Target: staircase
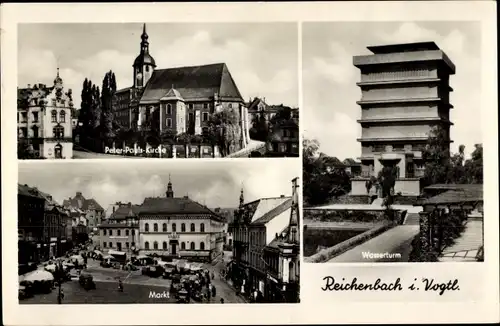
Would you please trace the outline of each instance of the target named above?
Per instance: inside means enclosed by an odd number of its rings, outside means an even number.
[[[408,213],[404,224],[407,225],[419,225],[420,215],[417,213]]]
[[[376,198],[372,203],[371,205],[379,207],[383,206],[383,198]]]

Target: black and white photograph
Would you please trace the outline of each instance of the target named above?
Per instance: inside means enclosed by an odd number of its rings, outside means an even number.
[[[384,262],[482,262],[484,257],[483,220],[483,145],[481,125],[481,25],[477,22],[451,22],[366,22],[304,23],[303,30],[304,107],[307,112],[304,119],[303,164],[304,194],[304,261],[313,263]]]
[[[275,157],[299,157],[298,60],[298,23],[151,23],[47,24],[20,24],[18,30],[18,88],[17,93],[18,159],[73,159],[143,157],[168,158]]]
[[[299,245],[298,178],[301,162],[297,160],[275,161],[173,161],[167,165],[162,161],[127,160],[109,164],[85,160],[71,163],[33,162],[20,163],[18,190],[18,221],[19,299],[21,304],[187,303],[299,303]]]

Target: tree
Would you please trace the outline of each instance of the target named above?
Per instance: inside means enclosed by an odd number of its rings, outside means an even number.
[[[396,166],[389,166],[391,165],[383,167],[378,176],[378,182],[382,189],[383,205],[385,208],[385,212],[386,216],[389,220],[394,221],[395,213],[392,209],[392,205],[394,202],[396,194],[394,193],[394,189],[398,175],[398,171]]]
[[[113,98],[116,91],[116,83],[115,74],[111,71],[106,73],[102,83],[101,98],[101,122],[103,135],[102,136],[108,139],[112,139],[116,136],[115,132],[113,128]]]
[[[467,183],[482,184],[483,182],[483,144],[476,144],[474,150],[471,155],[471,159],[467,160],[464,165],[464,174],[467,178]]]
[[[325,203],[333,197],[344,195],[350,191],[350,177],[343,168],[335,168],[328,170],[324,162],[332,158],[325,155],[318,156],[319,142],[315,140],[304,139],[303,144],[303,169],[304,191],[303,189],[304,200],[310,205],[317,205]]]
[[[447,183],[451,166],[450,161],[449,140],[447,131],[441,127],[434,127],[430,132],[426,147],[422,153],[422,157],[425,163],[424,184],[427,185],[442,183]]]
[[[264,111],[262,111],[252,119],[252,127],[250,130],[251,138],[255,140],[262,141],[266,141],[269,133],[269,128],[266,117]]]

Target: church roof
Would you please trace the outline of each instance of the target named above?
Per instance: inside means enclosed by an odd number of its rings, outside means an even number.
[[[156,64],[154,59],[149,53],[145,52],[140,54],[135,59],[133,67],[140,66],[146,64],[152,65],[152,66],[156,67]]]
[[[210,99],[217,93],[220,99],[227,100],[244,101],[225,63],[207,65],[161,69],[154,70],[152,75],[147,84],[140,102],[157,102],[168,93],[173,86],[185,100]]]

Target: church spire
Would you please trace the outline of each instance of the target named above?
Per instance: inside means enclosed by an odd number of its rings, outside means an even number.
[[[243,184],[242,186],[240,195],[239,204],[239,208],[242,208],[244,204],[244,195]]]
[[[167,187],[166,197],[169,198],[173,198],[174,196],[173,190],[172,187],[171,178],[169,173],[169,181]]]
[[[143,27],[143,31],[141,37],[141,53],[148,53],[149,51],[149,44],[148,39],[149,37],[146,31],[146,24],[144,23]]]

